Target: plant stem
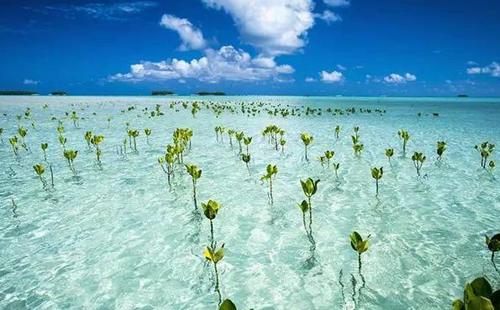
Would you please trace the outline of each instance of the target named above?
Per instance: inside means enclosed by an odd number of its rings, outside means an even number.
[[[273,199],[272,184],[272,178],[269,179],[270,190],[269,188],[270,194],[270,200],[272,206],[273,203]]]
[[[377,180],[376,178],[376,196],[378,196],[379,190],[378,178]]]
[[[214,248],[215,248],[214,233],[213,220],[210,220],[210,225],[211,241],[211,247]]]
[[[217,292],[219,300],[218,305],[220,305],[222,301],[222,298],[219,286],[219,276],[217,267],[217,263],[214,263],[215,281],[215,291]]]
[[[193,183],[193,197],[195,209],[196,212],[198,208],[197,207],[196,189],[196,181],[193,177],[192,181]]]

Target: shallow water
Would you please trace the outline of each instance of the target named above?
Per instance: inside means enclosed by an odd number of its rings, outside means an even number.
[[[213,289],[212,267],[203,258],[202,251],[209,242],[209,220],[193,216],[192,186],[190,177],[178,166],[171,191],[157,162],[177,127],[193,128],[192,148],[185,157],[185,162],[196,164],[204,171],[197,188],[199,203],[213,198],[223,205],[215,221],[215,239],[225,244],[225,257],[219,264],[222,296],[232,299],[242,309],[449,309],[453,299],[461,297],[465,282],[485,274],[496,288],[500,288],[500,276],[492,267],[483,234],[491,235],[500,231],[500,191],[498,171],[492,176],[480,167],[480,156],[473,146],[483,141],[500,142],[500,99],[271,97],[173,98],[124,97],[0,97],[1,126],[4,130],[0,157],[0,309],[216,309],[218,299]],[[264,112],[254,117],[226,112],[218,117],[204,108],[193,118],[188,108],[169,109],[168,102],[192,99],[236,104],[243,101],[298,106],[376,109],[385,109],[386,113],[360,113],[337,115],[273,117]],[[313,197],[315,252],[311,252],[297,204],[304,198],[299,181],[308,177],[321,178],[318,191]],[[250,174],[238,157],[237,143],[231,148],[226,134],[221,142],[216,141],[214,127],[220,125],[252,134]],[[43,161],[40,142],[48,142],[47,158],[53,167],[55,190],[44,190],[31,166]],[[73,177],[57,140],[57,122],[52,116],[63,120],[69,147],[80,151],[74,163],[78,177]],[[370,249],[362,255],[364,284],[358,272],[357,255],[350,246],[348,236],[354,229],[364,236],[371,234]],[[286,131],[285,155],[275,151],[261,136],[261,130],[273,123]],[[126,136],[125,122],[140,130],[138,153],[118,154],[117,150]],[[87,129],[104,136],[101,170],[83,137]],[[17,132],[18,123],[29,129],[26,139],[30,152],[21,150],[18,159],[13,154],[7,139]],[[259,180],[268,163],[277,164],[279,171],[274,183],[274,205],[268,205],[268,185]],[[329,149],[336,151],[334,161],[341,163],[337,182],[331,169],[323,168],[316,158]],[[360,126],[360,136],[365,148],[360,159],[353,155],[350,136],[354,126]],[[305,130],[315,137],[309,151],[311,162],[305,162],[299,134]],[[422,151],[428,156],[419,179],[410,158],[413,151]],[[403,127],[411,134],[406,158],[401,155],[401,144],[396,132]],[[370,170],[373,166],[384,166],[378,199]],[[448,148],[441,163],[436,162],[435,145],[438,140],[447,141]],[[161,104],[164,116],[151,118],[144,115],[143,108],[154,109],[155,104]],[[82,117],[76,129],[64,113],[74,110]],[[31,108],[35,129],[27,119],[17,120],[27,107]],[[396,154],[390,166],[384,154],[386,147],[394,147]],[[334,128],[338,123],[342,128],[340,140],[335,139]],[[144,127],[152,129],[149,146],[143,132]],[[120,112],[134,105],[136,110]],[[12,198],[18,208],[13,211]]]

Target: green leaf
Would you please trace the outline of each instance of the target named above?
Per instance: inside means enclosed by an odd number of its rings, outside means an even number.
[[[474,279],[470,284],[470,285],[473,291],[474,295],[488,298],[491,296],[492,292],[492,288],[489,282],[483,277],[481,277]]]
[[[237,309],[233,302],[229,299],[225,299],[219,308],[219,310],[237,310]]]
[[[454,301],[453,300],[452,306],[452,310],[465,310],[465,306],[463,302],[461,301],[463,300],[458,299]]]

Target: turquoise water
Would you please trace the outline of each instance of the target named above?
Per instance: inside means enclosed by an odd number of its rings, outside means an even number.
[[[496,288],[500,288],[500,278],[493,268],[483,235],[491,235],[500,231],[500,191],[498,170],[492,175],[480,167],[480,156],[473,146],[483,141],[500,142],[500,99],[277,97],[182,97],[160,98],[138,97],[0,97],[0,127],[4,128],[0,156],[0,309],[217,309],[218,297],[214,290],[213,268],[202,255],[210,234],[209,221],[194,214],[191,178],[177,165],[171,191],[156,158],[163,155],[176,127],[188,127],[193,130],[192,147],[185,155],[184,162],[197,164],[204,172],[197,185],[198,203],[213,199],[223,204],[214,222],[215,239],[225,244],[225,258],[218,264],[221,295],[232,300],[242,309],[449,309],[452,300],[462,296],[464,283],[485,274]],[[218,117],[204,106],[194,117],[181,104],[170,110],[168,102],[200,100],[238,107],[241,102],[263,102],[261,113],[254,116],[225,112]],[[314,213],[313,234],[316,246],[313,252],[302,224],[302,214],[297,204],[305,198],[299,181],[308,177],[321,179],[317,192],[312,199]],[[216,141],[215,125],[242,131],[254,137],[249,149],[252,159],[248,171],[238,155],[237,143],[231,148],[226,132],[221,143]],[[44,162],[40,142],[48,142],[47,160],[53,167],[55,189],[44,189],[31,166]],[[274,150],[260,134],[271,123],[285,129],[285,154]],[[271,116],[262,109],[277,106],[291,108],[305,106],[322,108],[323,115]],[[349,245],[349,235],[355,229],[364,237],[371,233],[369,250],[362,255],[362,278],[359,273],[357,255]],[[57,119],[64,123],[67,148],[80,150],[74,162],[76,177],[69,169],[57,137]],[[102,168],[98,165],[83,136],[87,129],[105,136],[102,147]],[[138,153],[121,154],[119,149],[126,136],[126,122],[141,132],[137,140]],[[27,128],[26,143],[31,151],[20,150],[16,159],[7,140],[17,132],[18,123]],[[268,185],[259,180],[269,163],[277,164],[279,171],[273,182],[274,205],[268,203]],[[316,158],[329,149],[336,152],[334,161],[340,163],[338,181],[331,168],[323,168]],[[351,137],[353,126],[359,126],[364,150],[359,159],[353,155]],[[428,156],[419,179],[410,157],[415,150]],[[332,116],[327,107],[372,109],[372,113],[358,113]],[[310,163],[304,160],[304,147],[298,135],[307,131],[315,137],[309,149]],[[407,129],[411,136],[406,157],[401,156],[401,143],[397,134],[398,129]],[[378,198],[370,171],[373,166],[384,167]],[[436,141],[446,140],[448,148],[440,164],[436,160]],[[151,118],[145,115],[159,103],[165,115]],[[80,118],[77,129],[64,113],[76,111]],[[383,152],[391,146],[397,152],[390,165]],[[16,120],[29,106],[32,119]],[[339,141],[333,136],[336,124],[342,127]],[[143,128],[153,129],[148,145]],[[374,113],[377,108],[387,112]]]

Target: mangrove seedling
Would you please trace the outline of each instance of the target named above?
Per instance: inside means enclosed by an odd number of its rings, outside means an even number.
[[[249,153],[249,145],[250,145],[252,141],[252,137],[247,137],[249,136],[245,137],[244,136],[243,141],[246,147],[246,151],[248,155]]]
[[[219,310],[237,310],[237,309],[234,303],[229,299],[225,299],[222,303],[219,308]]]
[[[364,241],[363,239],[359,233],[355,231],[353,231],[350,235],[350,243],[353,250],[357,252],[358,256],[358,270],[364,286],[365,282],[365,280],[362,274],[362,265],[361,254],[362,254],[368,250],[369,244],[369,239],[372,235],[368,235],[366,239]]]
[[[46,151],[48,147],[48,143],[41,143],[41,147],[44,157],[44,161],[47,161]]]
[[[363,151],[364,147],[364,145],[360,143],[355,143],[357,144],[353,144],[353,148],[354,154],[358,157],[360,156],[362,151]]]
[[[475,146],[475,149],[480,153],[481,157],[481,166],[482,168],[486,168],[487,161],[493,152],[495,148],[495,145],[490,143],[487,141]]]
[[[235,132],[233,129],[228,129],[227,134],[228,132],[229,140],[231,148],[233,147],[232,137],[234,136]]]
[[[335,128],[335,136],[337,140],[339,139],[339,135],[341,130],[341,128],[338,124]]]
[[[28,148],[25,141],[25,138],[27,134],[28,130],[22,126],[18,128],[18,133],[21,138],[21,146],[26,150],[28,150]]]
[[[198,166],[191,164],[187,164],[189,165],[185,165],[187,173],[191,176],[192,180],[193,190],[193,199],[194,203],[195,211],[198,209],[197,204],[196,192],[196,188],[197,180],[201,177],[202,173],[202,170],[197,167]]]
[[[280,142],[279,140],[281,148],[281,152],[283,155],[284,151],[284,147],[286,143],[286,140],[284,138],[280,138]]]
[[[3,133],[4,129],[2,128],[0,128],[0,141],[3,145]]]
[[[76,112],[77,111],[72,111],[70,118],[73,122],[75,128],[78,128],[77,122],[79,118]]]
[[[390,165],[391,163],[391,159],[394,154],[394,149],[392,148],[389,148],[385,149],[385,155],[388,159]]]
[[[59,135],[58,138],[58,140],[63,149],[64,151],[65,149],[65,147],[67,140],[63,135]]]
[[[383,167],[377,168],[378,167],[373,167],[371,170],[371,174],[374,179],[375,179],[376,187],[376,196],[378,196],[379,190],[379,180],[382,178],[383,174]]]
[[[488,167],[490,174],[493,174],[493,172],[495,168],[496,164],[495,166],[495,161],[492,160],[488,163]]]
[[[17,136],[14,135],[13,137],[9,138],[9,143],[10,143],[15,156],[17,157],[18,155],[18,140]]]
[[[224,255],[224,245],[223,243],[221,247],[217,249],[217,247],[215,246],[207,246],[203,254],[207,260],[212,262],[214,267],[215,283],[215,290],[217,293],[219,297],[219,305],[222,301],[222,297],[220,292],[219,283],[219,275],[217,267],[217,264],[223,259]]]
[[[91,140],[93,135],[91,131],[86,131],[84,135],[84,138],[87,143],[88,149],[90,152],[91,148]]]
[[[301,133],[300,137],[304,145],[305,149],[305,160],[308,161],[309,161],[308,156],[308,146],[312,143],[314,139],[313,136],[308,133]]]
[[[102,141],[104,140],[104,136],[102,135],[94,135],[91,139],[91,143],[94,147],[96,151],[96,158],[99,165],[101,165],[101,161],[100,159],[102,152],[99,146]]]
[[[486,278],[482,277],[474,279],[471,283],[466,283],[463,295],[463,300],[459,299],[454,300],[452,303],[453,310],[495,310],[500,309],[500,290],[496,290],[494,293],[491,285]]]
[[[130,136],[133,140],[133,147],[135,152],[137,152],[136,138],[139,136],[139,131],[137,130],[128,130],[129,140],[130,143]]]
[[[206,202],[208,203],[202,203],[202,206],[203,212],[205,216],[210,222],[210,245],[211,247],[215,247],[214,229],[213,225],[213,221],[217,215],[219,210],[222,206],[218,202],[213,200],[210,200]]]
[[[243,153],[242,152],[242,146],[241,141],[243,140],[244,136],[244,132],[237,132],[236,134],[235,132],[235,137],[238,142],[239,146],[239,154]]]
[[[269,181],[269,195],[271,206],[273,203],[273,192],[272,181],[273,177],[275,177],[278,172],[278,169],[276,165],[274,165],[268,164],[266,168],[266,174],[264,174],[261,178],[262,181]]]
[[[447,147],[446,142],[442,141],[438,141],[437,143],[436,152],[438,156],[437,160],[441,160],[444,153]]]
[[[63,153],[65,158],[67,159],[70,170],[75,174],[76,174],[76,171],[74,167],[74,159],[77,157],[78,151],[74,150],[64,150],[64,152]]]
[[[311,200],[312,196],[316,193],[318,188],[318,184],[320,181],[319,179],[315,180],[311,179],[313,178],[308,178],[308,179],[300,181],[301,185],[302,188],[304,193],[307,198],[308,207],[309,215],[309,231],[311,234],[312,230],[312,223],[313,219],[312,212],[312,207]]]
[[[403,144],[403,156],[407,155],[406,154],[406,147],[407,143],[410,138],[408,131],[402,129],[398,131],[398,135],[401,140],[402,138]]]
[[[325,150],[324,157],[326,158],[328,167],[330,167],[330,160],[334,157],[335,153],[334,151],[328,150],[326,152]]]
[[[251,158],[250,154],[241,154],[241,158],[242,160],[245,164],[250,174],[249,166],[249,163],[251,159]]]
[[[45,173],[45,168],[43,164],[37,164],[33,166],[33,168],[35,172],[38,176],[42,184],[43,188],[47,187],[46,186],[46,181],[43,177],[44,171]]]
[[[149,138],[150,134],[151,136],[152,130],[148,128],[147,128],[143,130],[145,131],[144,132],[146,136],[148,146],[149,144],[150,146]]]
[[[498,234],[496,234],[493,236],[491,238],[486,235],[485,236],[485,241],[488,248],[491,252],[491,261],[496,271],[497,270],[498,271],[494,260],[495,252],[496,252],[500,251],[500,233]]]
[[[426,156],[422,155],[424,154],[420,152],[414,152],[414,153],[411,158],[413,162],[417,172],[417,175],[420,176],[420,171],[425,160],[426,160]]]
[[[340,163],[333,163],[333,165],[332,165],[334,170],[336,179],[338,180],[338,171],[340,167]]]

